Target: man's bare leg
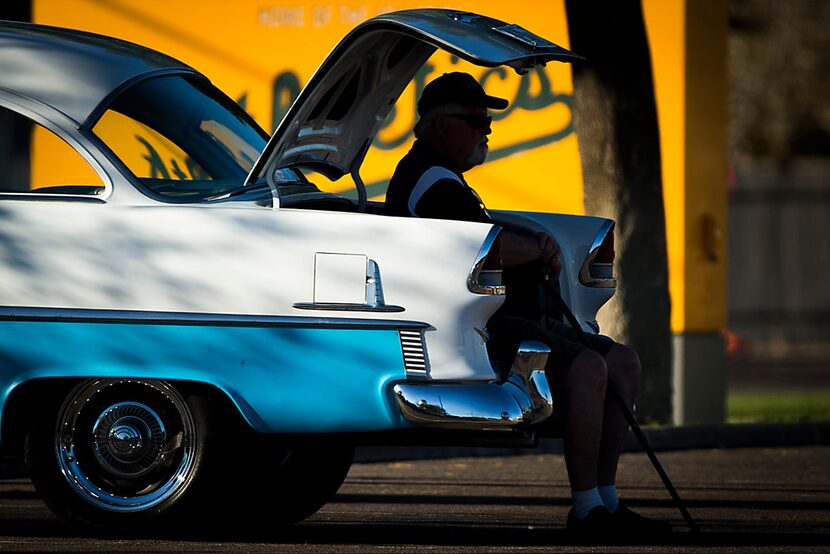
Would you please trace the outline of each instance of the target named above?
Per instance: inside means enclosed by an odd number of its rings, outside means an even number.
[[[608,392],[605,402],[598,462],[597,482],[600,487],[615,484],[617,467],[620,455],[628,425],[617,403]],[[608,370],[608,376],[609,386],[614,386],[631,409],[639,388],[640,370],[639,359],[633,350],[623,345],[615,344],[608,353],[605,358]]]
[[[565,408],[564,433],[563,439],[565,460],[572,491],[583,491],[597,486],[598,464],[603,422],[604,400],[606,395],[607,373],[605,360],[595,352],[585,350],[573,360],[565,380],[566,392],[564,400]]]
[[[606,509],[613,514],[613,527],[620,533],[638,537],[663,535],[671,532],[670,522],[649,519],[619,504],[615,482],[617,466],[627,427],[627,423],[618,405],[610,395],[606,397],[598,465],[598,492]],[[608,369],[609,386],[614,386],[630,409],[638,392],[640,376],[640,367],[639,360],[635,352],[627,346],[616,344],[605,357]]]

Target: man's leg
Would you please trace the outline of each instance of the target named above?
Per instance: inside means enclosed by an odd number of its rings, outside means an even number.
[[[603,422],[604,399],[606,395],[607,373],[605,360],[595,352],[584,350],[576,356],[568,369],[564,382],[565,391],[562,397],[565,412],[563,441],[565,459],[574,503],[573,516],[577,520],[585,518],[591,510],[603,505],[597,487],[598,463]]]
[[[616,487],[616,472],[620,453],[628,425],[619,406],[609,393],[605,401],[601,441],[598,464],[598,491],[606,509],[613,514],[615,526],[621,532],[632,535],[656,536],[671,533],[671,525],[665,521],[653,520],[644,517],[619,504]],[[630,410],[638,393],[641,372],[639,360],[635,351],[621,344],[615,344],[605,356],[608,372],[609,387],[614,386]]]
[[[601,441],[599,452],[597,482],[600,487],[615,485],[617,467],[620,454],[628,425],[619,407],[610,394],[606,395],[603,417]],[[625,345],[614,344],[604,358],[607,365],[609,386],[614,386],[630,410],[638,393],[641,369],[638,357],[635,351]]]

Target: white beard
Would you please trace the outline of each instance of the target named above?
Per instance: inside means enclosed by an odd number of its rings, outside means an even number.
[[[468,163],[473,167],[484,163],[486,159],[489,149],[488,144],[479,144],[476,148],[471,154],[468,158]]]

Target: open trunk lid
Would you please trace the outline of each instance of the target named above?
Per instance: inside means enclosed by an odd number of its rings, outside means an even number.
[[[468,12],[439,9],[416,9],[389,13],[370,19],[354,29],[340,41],[310,80],[275,131],[248,177],[246,184],[264,177],[273,184],[277,169],[299,165],[311,168],[334,180],[358,169],[372,140],[399,96],[420,68],[436,49],[440,48],[476,65],[491,67],[506,65],[521,73],[549,61],[572,62],[580,57],[518,26]]]

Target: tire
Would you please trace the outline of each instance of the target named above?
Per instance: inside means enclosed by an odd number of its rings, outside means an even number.
[[[147,523],[164,521],[174,516],[194,488],[203,463],[204,437],[204,419],[199,412],[199,403],[188,402],[176,389],[164,381],[115,379],[91,379],[80,384],[69,393],[59,409],[45,412],[34,421],[27,437],[25,455],[35,487],[48,506],[62,521],[79,530],[99,534],[137,532],[148,528]]]
[[[235,448],[227,448],[225,452],[245,452],[245,456],[239,456],[234,460],[225,460],[224,469],[218,473],[235,476],[232,482],[226,480],[223,487],[213,487],[214,494],[222,496],[222,505],[234,507],[232,514],[224,513],[222,517],[225,523],[232,521],[235,528],[275,529],[288,526],[312,515],[333,498],[345,479],[351,466],[355,448],[352,444],[332,443],[325,445],[288,445],[283,437],[259,436],[236,442]]]
[[[334,497],[347,476],[353,459],[354,447],[350,445],[328,445],[326,446],[308,446],[292,448],[275,472],[274,477],[265,485],[272,498],[277,498],[270,512],[265,513],[266,517],[272,517],[278,524],[291,524],[302,520],[315,513]]]

